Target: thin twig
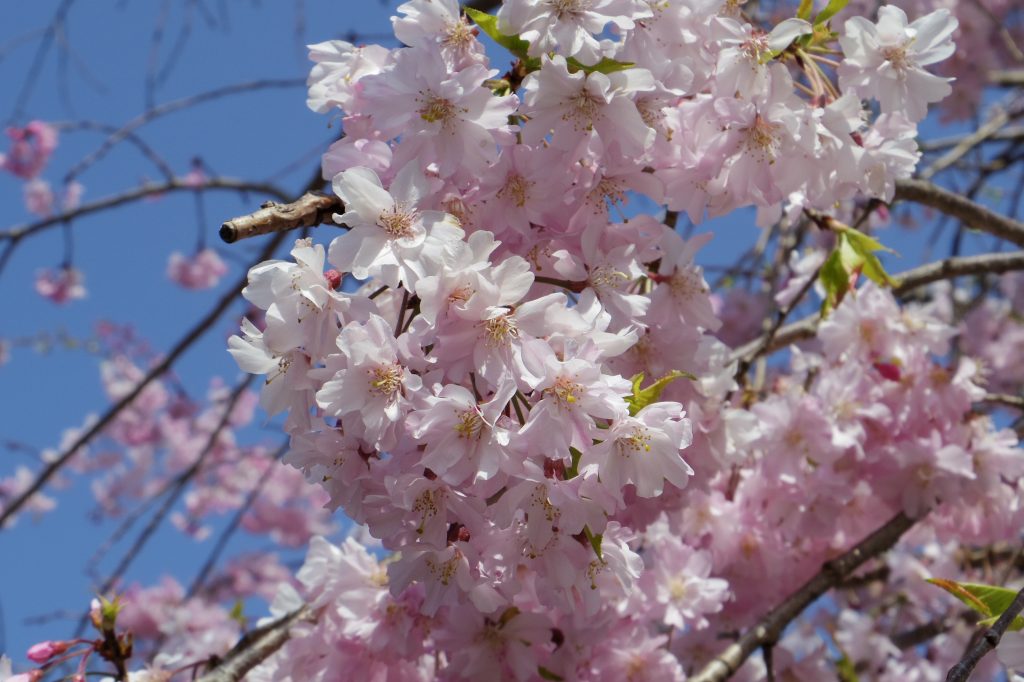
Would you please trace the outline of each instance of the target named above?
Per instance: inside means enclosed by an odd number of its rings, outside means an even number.
[[[753,652],[778,640],[786,626],[797,617],[812,603],[854,572],[858,567],[871,558],[882,554],[892,547],[906,531],[916,522],[900,512],[884,525],[841,556],[826,563],[816,575],[748,630],[735,642],[694,676],[688,678],[689,682],[722,682],[730,678]]]
[[[4,528],[6,522],[26,504],[75,454],[113,421],[121,411],[131,404],[151,382],[168,370],[180,356],[194,344],[221,316],[235,301],[242,288],[248,283],[247,271],[217,302],[212,309],[189,330],[172,348],[166,356],[149,371],[135,387],[114,404],[67,448],[41,471],[27,488],[0,512],[0,531]],[[284,233],[277,233],[265,246],[254,262],[258,263],[268,259],[283,240]]]
[[[130,133],[142,126],[162,116],[206,102],[241,93],[264,89],[305,86],[305,79],[266,79],[234,84],[168,102],[152,108],[134,118],[108,137],[96,150],[73,167],[67,175],[73,178],[104,156]]]
[[[200,186],[181,178],[176,178],[171,181],[159,183],[147,183],[119,194],[109,196],[80,206],[75,209],[41,219],[37,221],[16,226],[0,233],[0,241],[16,241],[67,221],[74,220],[90,214],[141,200],[151,196],[182,191],[194,191],[198,189],[261,193],[285,200],[290,197],[284,190],[272,184],[251,182],[234,178],[216,177],[205,180]]]

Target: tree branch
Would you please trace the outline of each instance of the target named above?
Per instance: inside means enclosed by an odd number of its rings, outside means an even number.
[[[1013,601],[998,619],[965,653],[962,659],[949,670],[945,682],[966,682],[969,678],[971,673],[985,655],[996,648],[1012,622],[1024,609],[1024,589],[1020,589]]]
[[[217,177],[208,179],[201,184],[190,183],[180,178],[160,183],[146,183],[123,193],[109,196],[80,206],[73,210],[51,216],[37,221],[16,226],[0,233],[0,241],[18,241],[51,227],[97,212],[138,201],[154,195],[183,191],[208,190],[221,190],[259,193],[285,200],[290,196],[281,189],[272,184],[246,181],[233,178]]]
[[[1024,223],[1002,215],[970,200],[924,180],[906,179],[897,181],[894,202],[902,200],[910,201],[936,209],[961,221],[973,229],[989,233],[1018,245],[1024,248]]]
[[[916,522],[900,512],[884,525],[841,556],[826,563],[816,575],[748,630],[735,642],[694,676],[688,678],[689,682],[723,682],[731,677],[754,651],[776,642],[787,625],[802,613],[804,609],[851,574],[866,561],[887,551]]]
[[[0,531],[11,517],[21,509],[75,454],[113,421],[118,414],[133,402],[150,383],[169,369],[179,357],[209,329],[231,305],[247,282],[248,276],[247,270],[235,285],[225,292],[210,311],[201,319],[179,340],[165,357],[151,369],[134,388],[113,405],[66,449],[43,469],[24,491],[0,512]],[[283,231],[273,237],[253,262],[258,263],[268,259],[284,239]]]
[[[951,258],[927,264],[896,275],[897,284],[892,290],[895,295],[903,295],[915,289],[936,281],[970,275],[997,274],[1024,269],[1024,250],[1010,253],[991,253],[965,257]],[[765,334],[734,350],[731,356],[731,361],[750,363],[757,355],[774,351],[801,340],[812,338],[815,334],[821,317],[814,314],[801,320],[778,328],[772,336]]]
[[[990,84],[1002,87],[1015,87],[1024,86],[1024,69],[1015,69],[1013,70],[999,70],[990,72],[989,77]]]
[[[240,682],[247,672],[268,658],[290,639],[290,629],[297,621],[311,619],[314,613],[309,605],[304,605],[294,611],[245,635],[215,668],[198,678],[197,682]]]
[[[258,211],[223,222],[219,234],[224,242],[229,243],[273,232],[284,231],[304,227],[313,227],[323,224],[339,225],[334,220],[334,214],[344,212],[344,206],[339,197],[309,192],[294,202],[282,204],[267,201]]]

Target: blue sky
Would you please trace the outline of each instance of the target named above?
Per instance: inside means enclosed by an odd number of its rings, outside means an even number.
[[[131,325],[158,350],[166,350],[214,301],[219,292],[188,293],[171,284],[164,275],[170,250],[191,251],[196,241],[197,219],[193,197],[180,194],[111,210],[78,221],[73,225],[75,265],[85,272],[89,298],[60,308],[38,297],[32,288],[35,270],[60,264],[64,250],[59,229],[22,244],[0,278],[0,338],[15,339],[65,331],[74,338],[88,338],[99,318]],[[357,0],[308,0],[304,3],[204,1],[172,4],[164,37],[154,59],[167,74],[155,94],[157,104],[235,83],[264,79],[304,78],[309,68],[302,45],[357,33],[373,43],[390,33],[387,19],[396,4]],[[199,155],[216,174],[261,179],[273,177],[294,162],[297,166],[274,181],[293,192],[305,184],[317,163],[316,154],[337,134],[337,121],[308,111],[302,86],[242,94],[169,115],[139,130],[179,175],[187,172],[191,159]],[[145,109],[145,86],[160,2],[97,1],[73,3],[67,17],[68,65],[53,52],[47,57],[24,108],[28,117],[52,121],[87,120],[119,126]],[[41,626],[24,624],[27,617],[68,610],[77,614],[91,599],[90,584],[82,571],[86,559],[110,530],[87,520],[92,501],[86,482],[72,480],[71,489],[57,492],[60,508],[37,522],[23,516],[15,528],[0,533],[0,647],[20,662],[29,644],[67,633],[72,626],[60,619]],[[17,346],[11,362],[0,369],[0,442],[12,440],[40,449],[58,446],[63,429],[78,425],[107,406],[98,378],[98,359],[82,351],[57,348],[45,354]],[[7,120],[23,87],[39,39],[17,45],[18,38],[47,25],[60,2],[20,2],[0,26],[0,82],[6,95],[0,102],[0,118]],[[202,394],[213,375],[233,381],[238,370],[225,351],[225,338],[235,331],[240,305],[179,362],[177,373],[194,394]],[[165,571],[187,582],[202,563],[211,541],[200,547],[165,527],[127,577],[150,584]],[[149,163],[124,144],[81,177],[87,201],[123,191],[156,174]],[[66,133],[44,176],[57,187],[65,170],[97,148],[103,136],[90,132]],[[215,233],[222,220],[254,210],[262,198],[209,193],[204,201],[208,244],[220,246]],[[729,263],[757,233],[746,213],[728,220],[729,237],[714,239],[706,254],[709,262]],[[0,176],[0,230],[30,220],[22,205],[20,182],[6,174]],[[31,460],[26,454],[0,448],[0,476]],[[908,256],[920,250],[925,233],[887,242]],[[189,36],[172,69],[165,69],[174,42],[182,35]],[[242,244],[220,250],[248,257],[253,247]],[[909,256],[891,265],[895,272],[915,263]],[[190,32],[184,33],[187,6],[194,8]],[[237,262],[223,284],[240,276]],[[505,55],[495,57],[495,68],[505,67]],[[241,539],[232,548],[254,546]],[[66,75],[66,94],[58,85]]]
[[[74,262],[85,274],[89,297],[60,308],[38,297],[32,287],[37,268],[58,266],[64,255],[59,228],[21,245],[0,278],[0,337],[9,340],[65,332],[75,338],[88,338],[99,318],[131,325],[158,350],[166,350],[213,302],[220,292],[188,293],[168,282],[164,271],[171,250],[193,251],[198,221],[192,196],[178,194],[97,214],[74,223]],[[153,98],[157,104],[232,84],[263,79],[304,79],[309,69],[303,45],[355,33],[376,41],[389,32],[388,18],[397,3],[306,0],[303,26],[297,23],[299,2],[205,2],[172,4],[157,62],[163,68],[186,23],[185,6],[206,7],[209,15],[194,9],[186,46]],[[138,130],[181,176],[197,155],[217,174],[258,179],[273,177],[294,161],[297,167],[274,181],[294,193],[307,182],[317,164],[317,151],[337,133],[337,122],[308,111],[302,86],[245,93],[167,116]],[[61,94],[62,59],[53,51],[44,62],[18,124],[34,118],[51,121],[87,120],[119,126],[145,110],[144,86],[161,2],[73,2],[67,17],[67,97]],[[0,535],[0,649],[22,663],[25,648],[41,639],[68,635],[72,625],[62,618],[41,626],[24,624],[26,618],[58,611],[81,612],[92,596],[83,568],[87,557],[111,530],[87,519],[93,505],[86,481],[72,479],[71,488],[55,492],[60,507],[37,522],[26,516]],[[45,354],[18,346],[10,362],[0,368],[0,442],[12,440],[40,449],[58,446],[62,431],[107,406],[98,377],[99,359],[81,350],[55,349]],[[60,2],[19,3],[0,25],[0,82],[6,95],[0,99],[0,120],[8,123],[40,40],[19,43],[19,38],[48,24]],[[212,541],[200,545],[165,527],[127,578],[150,584],[166,570],[187,583],[204,560]],[[240,305],[183,358],[176,370],[194,395],[202,395],[212,376],[234,381],[238,370],[225,351],[225,338],[236,329]],[[87,201],[123,191],[157,173],[135,149],[123,145],[81,177]],[[103,141],[95,131],[66,133],[43,177],[58,188],[64,173]],[[224,219],[254,210],[263,198],[210,193],[204,199],[208,244],[220,246],[215,232]],[[0,178],[0,230],[31,220],[23,208],[21,182],[5,173]],[[0,448],[0,475],[7,475],[19,464],[33,464],[31,455]],[[242,244],[221,249],[248,257],[253,247]],[[232,268],[225,286],[241,275],[238,263],[228,261]],[[240,538],[230,548],[252,548],[255,541]]]

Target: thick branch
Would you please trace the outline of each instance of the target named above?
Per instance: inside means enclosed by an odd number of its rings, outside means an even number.
[[[312,609],[306,604],[298,609],[280,618],[245,635],[225,657],[219,665],[199,678],[196,682],[238,682],[253,668],[268,658],[287,642],[290,636],[290,629],[295,623],[312,617]]]
[[[964,655],[962,659],[949,670],[945,682],[966,682],[969,678],[971,673],[985,655],[996,648],[1012,622],[1024,609],[1024,589],[1020,589],[1013,601],[994,624],[975,643]]]
[[[219,234],[222,240],[228,243],[273,232],[284,231],[302,227],[313,227],[323,224],[339,224],[334,221],[334,214],[344,212],[344,206],[339,198],[309,191],[296,201],[286,204],[267,202],[258,210],[250,214],[237,217],[222,224]]]
[[[762,647],[776,642],[787,625],[796,618],[812,603],[851,574],[868,559],[882,554],[892,547],[906,531],[916,522],[901,512],[888,522],[844,554],[824,565],[821,571],[741,636],[737,641],[695,675],[689,678],[689,682],[722,682],[730,678],[754,651]]]
[[[1024,223],[1002,215],[972,201],[929,182],[921,180],[908,179],[897,181],[894,201],[906,200],[931,207],[959,220],[973,229],[989,233],[1018,245],[1024,248]]]

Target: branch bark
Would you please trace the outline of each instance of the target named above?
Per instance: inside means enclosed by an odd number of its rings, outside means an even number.
[[[239,682],[253,668],[268,658],[290,639],[290,627],[299,621],[312,618],[313,612],[309,605],[304,605],[294,611],[245,635],[215,668],[198,678],[197,682]]]
[[[880,528],[838,558],[827,562],[817,574],[747,631],[734,643],[695,675],[689,678],[689,682],[723,682],[731,677],[753,652],[760,648],[774,644],[778,639],[787,625],[797,617],[812,603],[850,575],[860,566],[869,559],[882,554],[892,547],[906,531],[916,522],[900,512]]]
[[[910,201],[933,208],[959,220],[973,229],[989,233],[1018,245],[1024,248],[1024,223],[1002,215],[970,200],[924,180],[906,179],[897,181],[894,201]]]
[[[967,682],[971,673],[983,657],[997,647],[1002,637],[1013,621],[1024,609],[1024,589],[1021,589],[1007,609],[991,627],[965,652],[964,657],[949,670],[945,682]]]
[[[989,74],[989,82],[993,85],[1003,87],[1015,87],[1024,86],[1024,69],[1016,69],[1012,70],[1000,70],[994,71]]]
[[[344,212],[344,205],[338,197],[325,195],[320,193],[308,192],[294,202],[283,204],[268,202],[255,212],[229,220],[222,224],[219,234],[224,242],[229,243],[273,232],[285,231],[302,227],[313,227],[323,224],[339,225],[334,219],[334,214]]]

